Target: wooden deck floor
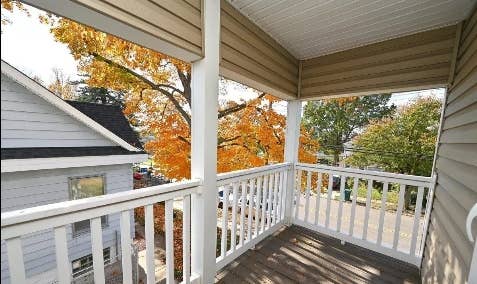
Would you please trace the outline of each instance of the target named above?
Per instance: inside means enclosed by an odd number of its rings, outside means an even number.
[[[258,244],[254,250],[250,250],[231,263],[218,273],[216,277],[216,283],[420,283],[418,269],[400,261],[351,244],[341,245],[339,240],[309,231],[300,227],[294,226],[282,229]]]

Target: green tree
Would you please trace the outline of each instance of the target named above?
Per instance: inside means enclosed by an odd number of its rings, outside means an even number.
[[[320,149],[326,153],[334,156],[333,161],[335,165],[339,163],[339,155],[344,152],[344,144],[350,141],[357,135],[359,130],[366,126],[371,120],[378,119],[391,115],[395,109],[395,105],[388,105],[391,95],[389,94],[380,94],[382,95],[343,98],[337,99],[331,99],[308,102],[304,108],[303,123],[306,128],[313,133],[320,144]]]
[[[355,138],[353,142],[353,147],[356,151],[346,160],[350,165],[361,167],[373,165],[381,167],[386,171],[413,175],[430,176],[432,169],[433,159],[439,124],[441,108],[442,104],[438,98],[420,98],[410,104],[399,109],[393,117],[388,117],[374,121],[367,127],[365,131]]]
[[[124,92],[111,90],[104,87],[98,87],[90,86],[86,85],[79,88],[77,94],[76,100],[83,102],[98,103],[103,104],[118,105],[124,108],[124,96],[125,96]]]

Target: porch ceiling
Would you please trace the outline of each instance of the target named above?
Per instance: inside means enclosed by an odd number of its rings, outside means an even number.
[[[237,9],[275,39],[298,59],[307,59],[385,40],[457,23],[466,18],[475,2],[471,0],[424,0],[420,1],[408,0],[395,1],[383,0],[361,0],[357,1],[349,0],[334,1],[322,0],[305,0],[301,1],[291,0],[264,0],[260,1],[248,0],[227,0]]]

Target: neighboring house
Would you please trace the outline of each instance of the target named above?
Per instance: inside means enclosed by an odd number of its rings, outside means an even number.
[[[146,160],[148,155],[142,150],[140,142],[119,107],[67,101],[62,100],[45,88],[13,67],[2,61],[1,68],[1,212],[16,210],[75,199],[130,190],[133,188],[132,164]],[[27,276],[37,280],[55,280],[56,267],[53,230],[48,230],[22,238],[24,257]],[[89,219],[69,226],[68,231],[68,249],[74,275],[92,265],[89,226]],[[103,245],[106,258],[114,259],[118,252],[119,234],[119,214],[103,216]],[[1,283],[9,283],[9,278],[5,242],[1,242]]]

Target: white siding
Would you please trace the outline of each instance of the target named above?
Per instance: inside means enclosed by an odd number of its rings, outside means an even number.
[[[33,147],[76,147],[99,146],[116,146],[114,143],[101,135],[44,100],[2,74],[1,79],[1,148],[8,148]]]
[[[3,212],[69,200],[68,177],[105,174],[106,178],[106,193],[109,194],[133,189],[132,164],[106,166],[34,171],[15,173],[1,173],[1,212]],[[46,230],[22,239],[26,271],[28,277],[56,268],[53,232],[52,230]],[[85,234],[73,238],[71,225],[68,229],[68,244],[70,261],[91,253],[90,234]],[[116,241],[116,230],[119,238],[120,227],[119,222],[119,213],[108,216],[108,227],[103,229],[103,247],[114,246]],[[1,243],[1,283],[8,283],[8,264],[6,258],[5,243]]]

